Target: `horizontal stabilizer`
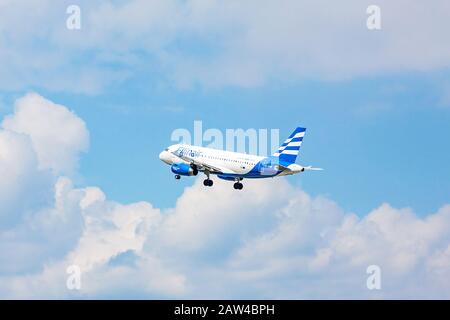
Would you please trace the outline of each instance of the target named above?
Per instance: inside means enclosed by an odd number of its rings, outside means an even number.
[[[325,169],[321,168],[309,166],[305,166],[307,167],[304,167],[304,170],[318,171],[322,171]]]

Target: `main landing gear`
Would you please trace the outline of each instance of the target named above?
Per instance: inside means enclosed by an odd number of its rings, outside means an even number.
[[[204,186],[209,186],[209,187],[213,186],[213,180],[209,179],[205,179],[203,182]]]
[[[209,186],[209,187],[213,186],[213,180],[210,179],[210,175],[209,171],[205,170],[204,172],[207,177],[208,178],[203,181],[204,186]]]
[[[239,190],[243,189],[243,184],[239,182],[235,182],[237,183],[234,183],[233,187],[235,187],[233,188]]]
[[[242,178],[236,178],[234,185],[233,184],[234,189],[238,190],[242,190],[243,188],[243,184],[239,181],[242,181]]]
[[[179,180],[181,178],[180,175],[176,174],[175,177],[176,180]]]

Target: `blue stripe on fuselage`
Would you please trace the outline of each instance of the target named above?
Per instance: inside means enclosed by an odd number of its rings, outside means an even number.
[[[225,180],[234,180],[234,178],[268,178],[273,177],[277,175],[283,171],[274,169],[274,165],[281,164],[278,157],[269,156],[271,157],[264,158],[260,161],[248,172],[244,174],[218,174],[218,177]]]

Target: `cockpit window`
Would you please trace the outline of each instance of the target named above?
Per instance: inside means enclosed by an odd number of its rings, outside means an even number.
[[[165,148],[165,151],[169,151],[169,148]]]

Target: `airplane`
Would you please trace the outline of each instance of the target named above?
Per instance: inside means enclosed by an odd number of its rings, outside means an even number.
[[[159,158],[165,163],[171,166],[171,170],[175,175],[175,179],[179,179],[183,176],[197,176],[199,172],[203,172],[207,176],[203,182],[204,186],[212,186],[214,181],[210,179],[210,174],[215,174],[220,178],[225,180],[234,181],[234,189],[240,190],[243,189],[242,179],[270,178],[291,175],[308,170],[324,170],[321,168],[317,168],[310,166],[302,166],[295,163],[298,154],[307,128],[297,127],[273,155],[266,157],[202,147],[183,144],[179,144],[171,145],[159,154]]]

